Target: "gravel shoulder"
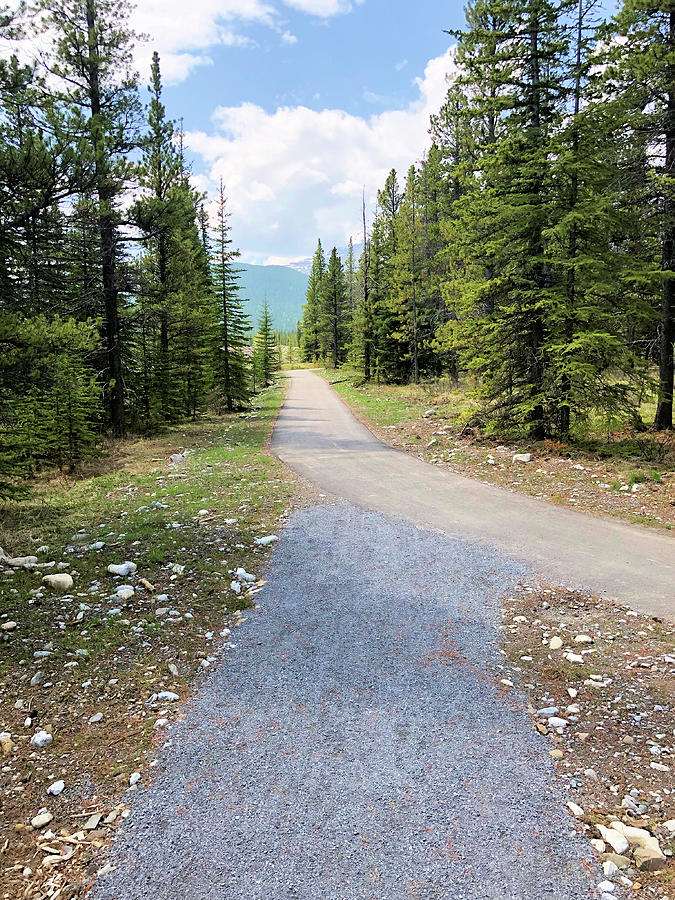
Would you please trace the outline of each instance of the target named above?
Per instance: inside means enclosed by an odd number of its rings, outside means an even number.
[[[539,898],[584,899],[599,880],[587,841],[578,832],[555,779],[548,741],[532,729],[525,698],[503,683],[508,663],[498,652],[499,598],[529,574],[525,567],[485,548],[424,531],[411,524],[341,503],[294,512],[274,556],[267,582],[232,642],[231,654],[217,666],[188,705],[184,721],[172,727],[150,787],[137,793],[134,809],[122,829],[111,860],[115,870],[101,876],[91,900],[208,900],[228,896],[270,900],[441,898],[500,900]]]

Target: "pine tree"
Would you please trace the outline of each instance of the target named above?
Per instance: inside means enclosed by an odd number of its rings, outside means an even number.
[[[305,362],[315,362],[320,358],[322,346],[321,341],[321,298],[323,281],[326,269],[325,259],[320,239],[312,263],[306,297],[306,304],[303,311],[302,327],[302,357]]]
[[[94,171],[94,187],[98,203],[101,272],[107,353],[109,415],[113,435],[123,436],[126,430],[122,346],[122,326],[117,272],[119,257],[118,205],[131,172],[128,156],[138,143],[138,124],[140,109],[136,77],[131,70],[132,35],[127,26],[130,8],[126,0],[41,0],[45,28],[56,35],[54,59],[50,64],[51,73],[60,83],[62,100],[76,122],[82,139],[79,148]]]
[[[659,375],[656,428],[673,429],[673,345],[675,341],[675,9],[670,2],[645,3],[640,0],[624,0],[621,10],[604,35],[609,46],[604,61],[607,66],[603,86],[605,93],[613,98],[612,112],[615,122],[615,136],[630,152],[631,161],[627,170],[638,174],[644,190],[644,216],[641,227],[654,235],[657,251],[650,261],[653,281],[659,292],[654,298],[658,322],[657,338]],[[613,39],[616,32],[621,40]]]
[[[265,299],[253,345],[253,362],[255,383],[261,388],[265,388],[273,383],[274,373],[278,370],[280,363],[278,356],[276,336],[274,331],[272,318],[267,298]]]
[[[333,368],[337,368],[346,358],[350,317],[348,292],[342,264],[336,248],[333,248],[322,284],[321,297],[321,315],[320,322],[324,345],[330,348]]]
[[[220,304],[220,336],[218,374],[219,392],[228,411],[243,407],[249,400],[249,383],[248,362],[245,351],[249,343],[250,324],[240,297],[240,272],[234,264],[239,257],[239,251],[233,249],[224,187],[221,180],[218,207],[218,213],[212,269],[214,288]]]
[[[143,324],[144,332],[158,320],[157,348],[153,348],[156,358],[152,361],[153,377],[153,390],[158,400],[158,417],[165,422],[175,421],[178,413],[171,375],[170,328],[170,312],[168,301],[173,286],[168,282],[172,239],[181,225],[180,218],[185,216],[180,196],[184,181],[181,160],[174,144],[174,123],[167,119],[162,97],[162,87],[159,55],[154,52],[151,66],[150,101],[148,112],[148,131],[142,142],[143,156],[138,169],[138,182],[146,193],[136,204],[133,211],[136,222],[145,236],[146,257],[144,261],[144,289],[147,294],[143,304],[145,319]]]

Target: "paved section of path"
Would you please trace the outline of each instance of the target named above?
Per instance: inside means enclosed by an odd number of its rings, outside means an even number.
[[[101,878],[91,897],[99,900],[422,900],[587,900],[592,885],[582,862],[589,859],[589,843],[574,831],[548,752],[551,746],[532,729],[521,700],[500,685],[496,599],[528,572],[498,553],[343,503],[294,513],[277,551],[259,605],[236,635],[236,645],[188,705],[186,720],[173,730],[150,789],[139,791],[112,856],[115,871]]]
[[[369,509],[400,517],[445,534],[483,543],[535,567],[541,574],[561,584],[585,588],[625,602],[642,611],[670,619],[675,618],[675,538],[649,529],[571,511],[434,467],[383,444],[360,423],[325,381],[310,371],[292,371],[290,389],[275,431],[272,449],[288,465],[327,492]]]

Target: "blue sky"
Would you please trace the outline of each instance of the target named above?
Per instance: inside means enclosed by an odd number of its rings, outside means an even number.
[[[207,128],[214,108],[219,105],[235,105],[245,101],[252,102],[271,112],[278,106],[304,105],[313,109],[336,108],[357,115],[368,116],[375,112],[407,105],[418,94],[412,79],[422,74],[429,59],[441,55],[451,42],[444,29],[460,25],[463,20],[462,4],[431,0],[415,3],[386,0],[368,0],[348,13],[321,18],[292,10],[283,10],[283,18],[289,32],[297,38],[297,44],[284,44],[277,33],[262,25],[241,23],[240,31],[254,42],[252,46],[235,47],[213,46],[207,51],[214,64],[199,66],[183,83],[167,88],[166,99],[173,115],[184,115],[187,130]]]
[[[428,145],[429,116],[444,102],[448,75],[454,70],[450,37],[443,31],[463,25],[463,3],[444,0],[170,0],[139,0],[132,25],[151,36],[151,41],[138,47],[137,61],[142,72],[147,72],[153,48],[160,52],[166,85],[165,99],[170,115],[183,120],[196,185],[213,196],[222,177],[229,197],[233,237],[246,262],[282,264],[310,256],[319,236],[327,247],[344,246],[352,235],[359,239],[363,188],[370,210],[389,170],[395,166],[403,177],[410,164],[420,159]]]
[[[424,0],[420,4],[393,0],[187,0],[140,0],[132,24],[152,39],[138,47],[137,60],[142,73],[146,73],[153,48],[160,52],[165,80],[165,101],[170,115],[183,120],[196,183],[213,196],[221,176],[225,181],[232,214],[233,236],[247,262],[282,263],[311,255],[319,235],[327,246],[342,245],[359,234],[361,195],[364,187],[371,207],[390,167],[404,171],[426,148],[429,114],[439,107],[446,91],[446,74],[453,66],[448,54],[451,40],[444,31],[463,22],[463,4],[437,0]]]

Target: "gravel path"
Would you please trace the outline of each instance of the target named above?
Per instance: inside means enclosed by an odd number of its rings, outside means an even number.
[[[91,900],[339,900],[389,900],[447,898],[516,900],[589,898],[590,883],[581,862],[591,858],[587,842],[575,833],[554,777],[547,744],[528,723],[522,699],[501,693],[496,670],[498,599],[525,574],[522,566],[489,551],[343,504],[295,512],[277,551],[259,605],[236,635],[236,647],[188,705],[186,720],[174,730],[150,788],[138,793],[113,855],[114,872],[101,878]]]

